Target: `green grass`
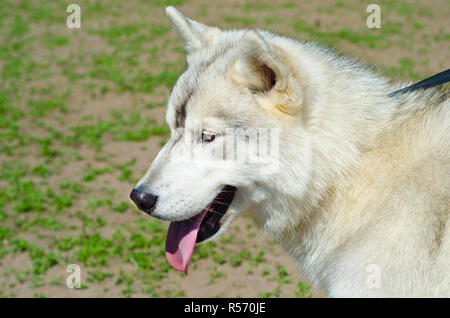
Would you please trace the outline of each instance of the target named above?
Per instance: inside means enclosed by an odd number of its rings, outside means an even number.
[[[414,71],[415,62],[410,58],[408,57],[400,57],[397,61],[397,65],[389,67],[384,67],[383,69],[384,73],[391,77],[406,78],[414,79],[415,78],[420,78],[419,74]]]
[[[298,281],[296,290],[295,291],[294,296],[297,297],[311,297],[311,292],[310,287],[307,283],[300,281]]]
[[[255,24],[256,20],[255,18],[247,17],[242,17],[244,16],[239,17],[232,15],[223,15],[222,17],[225,22],[230,24],[234,24],[241,25],[245,27],[248,27]]]
[[[385,23],[381,29],[374,29],[369,32],[365,30],[358,30],[358,31],[348,28],[341,28],[337,30],[329,30],[325,31],[321,30],[315,26],[310,25],[302,19],[296,19],[293,24],[293,29],[301,34],[305,34],[308,40],[316,41],[328,46],[338,45],[339,41],[344,41],[364,47],[369,48],[386,48],[397,43],[398,42],[390,39],[391,35],[399,35],[402,33],[401,28],[398,24],[392,23]]]
[[[58,255],[58,253],[54,252],[46,253],[44,249],[37,246],[29,242],[22,238],[17,238],[19,239],[13,241],[13,252],[27,252],[32,262],[31,273],[37,281],[40,279],[38,275],[44,273],[52,266],[60,262]]]

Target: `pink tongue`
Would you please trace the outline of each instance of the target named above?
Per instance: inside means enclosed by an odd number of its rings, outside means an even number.
[[[179,271],[183,271],[187,275],[188,262],[192,254],[201,222],[208,211],[206,207],[200,214],[185,221],[175,221],[170,223],[165,246],[166,257],[173,268]]]

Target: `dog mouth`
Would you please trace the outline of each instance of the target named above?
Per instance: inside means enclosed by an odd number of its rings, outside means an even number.
[[[187,269],[188,263],[193,251],[195,244],[206,240],[218,232],[221,226],[220,221],[225,214],[228,208],[232,202],[237,188],[230,185],[225,185],[222,189],[206,207],[198,214],[186,220],[180,221],[175,221],[170,224],[166,240],[166,256],[169,262],[174,269],[182,271],[187,275]]]
[[[218,232],[221,226],[219,222],[226,212],[229,206],[233,200],[236,189],[234,186],[226,185],[216,196],[213,200],[207,207],[207,212],[201,222],[196,240],[196,244],[202,242],[211,237]]]

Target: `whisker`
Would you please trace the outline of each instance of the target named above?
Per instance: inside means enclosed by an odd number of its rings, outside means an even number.
[[[233,198],[233,196],[228,196],[227,193],[235,193],[235,189],[231,190],[223,190],[217,194],[215,198],[210,202],[206,208],[207,209],[206,213],[204,217],[206,218],[208,213],[216,214],[217,215],[222,216],[225,214],[228,207],[231,203]],[[198,213],[197,215],[185,220],[179,222],[183,222],[196,223],[198,222],[197,217],[199,217]],[[215,205],[213,204],[225,206],[225,208],[221,211],[216,211],[218,210],[211,208]]]
[[[224,213],[226,212],[221,212],[209,209],[208,208],[208,212],[216,213],[222,215],[226,214]]]
[[[232,202],[227,202],[217,201],[213,201],[213,203],[215,203],[225,205],[230,205],[231,203]]]

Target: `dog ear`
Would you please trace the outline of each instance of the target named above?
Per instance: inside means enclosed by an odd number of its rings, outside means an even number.
[[[288,70],[278,58],[274,54],[272,45],[265,40],[257,30],[250,30],[244,34],[240,40],[239,46],[240,50],[239,55],[233,66],[233,79],[241,84],[245,85],[252,91],[256,93],[263,93],[268,92],[274,88],[278,90],[285,90],[288,83]]]
[[[231,65],[229,72],[232,81],[239,85],[247,88],[254,93],[255,98],[259,105],[268,113],[277,117],[287,115],[292,116],[296,121],[297,115],[301,111],[304,101],[304,93],[302,85],[298,80],[298,74],[292,73],[291,69],[286,63],[287,59],[287,55],[281,48],[271,45],[257,30],[252,30],[245,33],[238,44],[239,52],[237,57]]]
[[[198,22],[192,20],[182,15],[175,7],[168,6],[165,11],[174,31],[181,39],[186,50],[187,54],[199,49],[203,46],[211,43],[213,39],[220,31],[219,29],[214,27],[210,27]]]

